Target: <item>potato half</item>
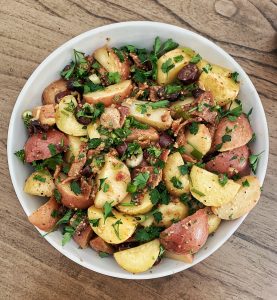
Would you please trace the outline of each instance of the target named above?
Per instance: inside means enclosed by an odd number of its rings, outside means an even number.
[[[150,269],[154,264],[158,257],[160,249],[160,243],[158,239],[154,240],[139,246],[114,253],[114,257],[118,264],[124,269],[129,272],[134,273],[139,273],[144,272]]]
[[[220,206],[233,200],[237,193],[240,188],[240,184],[237,183],[232,180],[228,179],[226,184],[223,187],[219,182],[219,176],[213,173],[207,171],[194,165],[191,170],[190,176],[191,182],[190,190],[192,194],[196,199],[202,203],[207,206]]]
[[[117,204],[117,209],[121,212],[131,215],[135,215],[144,214],[148,212],[152,209],[153,205],[151,201],[149,193],[145,193],[144,197],[141,199],[138,205],[133,205],[131,201],[132,198],[131,195],[127,195],[127,197],[125,197],[123,201],[122,200],[118,206]]]
[[[180,153],[176,152],[170,155],[169,155],[164,167],[163,172],[163,179],[168,190],[170,194],[174,195],[175,196],[179,196],[185,193],[189,192],[189,179],[188,174],[182,175],[178,167],[184,165],[184,162],[182,157]],[[174,178],[176,178],[176,180],[180,181],[180,188],[176,187],[176,182],[174,185]]]
[[[79,123],[75,117],[74,112],[75,109],[77,105],[77,102],[74,96],[70,95],[63,98],[62,98],[57,107],[55,115],[56,120],[56,124],[59,130],[70,135],[75,136],[85,136],[87,133],[87,127]]]
[[[45,196],[49,197],[52,195],[54,188],[55,190],[55,185],[52,177],[50,173],[45,171],[36,171],[29,176],[25,183],[24,189],[24,193],[25,192],[32,195],[41,196]]]
[[[65,153],[65,158],[66,162],[70,163],[75,158],[77,158],[85,144],[83,141],[81,141],[80,137],[76,137],[74,136],[68,135],[69,146],[69,150]]]
[[[114,217],[108,217],[105,221],[104,218],[103,210],[92,206],[88,208],[88,220],[99,220],[98,226],[94,226],[91,222],[91,226],[94,232],[106,242],[113,244],[118,244],[122,243],[132,236],[136,228],[137,224],[135,218],[126,215],[118,212],[115,210],[112,211]]]
[[[191,58],[192,57],[185,52],[188,52],[182,49],[178,48],[173,50],[166,53],[159,58],[157,64],[158,73],[157,74],[157,80],[158,84],[164,85],[170,83],[175,80],[177,76],[179,71],[186,65],[188,64]],[[164,72],[164,68],[165,64],[169,63],[170,61],[173,67],[173,68],[168,71],[169,72]],[[182,55],[183,59],[176,61],[176,57],[180,58]]]
[[[110,155],[105,155],[105,163],[103,167],[97,176],[96,181],[98,187],[94,202],[95,207],[100,208],[104,206],[105,202],[109,202],[113,206],[117,205],[120,202],[127,196],[128,192],[126,191],[128,183],[130,183],[131,179],[130,173],[128,168],[123,162],[116,158]]]
[[[260,185],[258,179],[254,176],[246,176],[237,181],[238,184],[241,184],[240,188],[237,194],[233,200],[227,203],[223,204],[219,207],[212,207],[212,211],[221,219],[230,220],[236,219],[244,215],[250,211],[257,203],[260,197],[261,192],[260,191]]]
[[[237,96],[240,88],[240,84],[235,82],[231,77],[231,70],[217,65],[211,64],[211,70],[207,73],[203,71],[199,78],[199,87],[204,90],[212,92],[215,101],[218,105],[223,106],[234,100]],[[209,63],[203,60],[197,65],[202,68]]]
[[[84,100],[88,103],[93,104],[99,103],[100,102],[104,104],[105,106],[109,106],[113,103],[116,104],[120,103],[126,98],[129,96],[132,90],[132,84],[131,80],[126,80],[119,83],[111,85],[102,90],[97,91],[88,93],[83,95]]]
[[[170,114],[170,110],[168,108],[164,108],[152,109],[148,102],[146,101],[140,101],[132,98],[128,98],[123,104],[125,106],[129,107],[130,111],[130,115],[132,116],[139,121],[147,124],[159,130],[164,130],[169,129],[173,121]]]

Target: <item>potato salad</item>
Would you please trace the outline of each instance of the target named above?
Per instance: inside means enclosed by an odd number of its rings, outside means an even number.
[[[45,203],[29,216],[29,221],[47,234],[57,230],[62,232],[61,244],[65,247],[72,239],[80,249],[89,247],[103,258],[111,256],[124,269],[132,273],[145,272],[166,258],[192,263],[193,257],[205,244],[209,235],[213,235],[223,220],[230,221],[245,215],[256,205],[260,197],[260,184],[255,176],[260,154],[251,153],[249,146],[256,138],[249,121],[252,110],[243,112],[243,99],[239,99],[240,82],[238,73],[204,60],[205,53],[199,53],[170,39],[162,40],[157,36],[151,49],[143,49],[127,44],[117,48],[108,44],[88,54],[73,49],[73,60],[60,71],[60,78],[49,84],[42,93],[42,104],[22,113],[22,117],[28,133],[28,138],[22,150],[18,150],[15,154],[22,162],[33,166],[33,173],[25,180],[24,193],[46,198]]]

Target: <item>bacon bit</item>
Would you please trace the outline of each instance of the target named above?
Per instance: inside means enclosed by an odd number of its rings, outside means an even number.
[[[88,158],[90,159],[95,156],[101,153],[101,152],[105,147],[103,143],[95,149],[92,149],[88,150],[87,155]]]
[[[118,172],[115,178],[117,182],[118,181],[123,181],[128,177],[127,174],[126,174],[123,172]]]
[[[141,69],[145,69],[146,68],[141,62],[137,54],[131,52],[129,55],[132,59],[137,67]]]
[[[130,114],[130,110],[129,107],[123,106],[118,106],[117,109],[119,110],[120,116],[120,127],[122,127],[125,121],[127,116]]]
[[[149,97],[150,101],[155,102],[156,102],[160,99],[159,98],[157,93],[158,91],[161,87],[162,86],[150,86],[149,91]]]
[[[170,151],[169,149],[164,149],[161,154],[160,157],[161,160],[165,162],[167,161]]]
[[[166,122],[169,121],[169,120],[171,117],[170,111],[169,110],[167,111],[161,116],[161,120],[162,122]]]
[[[61,184],[65,184],[72,181],[77,179],[80,178],[80,175],[76,176],[68,177],[61,181]]]
[[[58,178],[61,171],[61,165],[56,165],[55,171],[53,176],[55,180],[56,179]]]
[[[84,158],[78,159],[72,163],[68,173],[69,178],[70,177],[76,177],[79,173],[80,175],[80,173],[86,162],[86,156],[82,157]]]

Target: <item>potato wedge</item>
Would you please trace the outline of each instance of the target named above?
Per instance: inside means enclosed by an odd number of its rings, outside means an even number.
[[[126,80],[119,83],[111,85],[102,90],[97,91],[88,93],[83,95],[84,100],[88,103],[93,104],[99,103],[99,102],[103,103],[106,107],[111,105],[112,103],[116,104],[120,103],[129,96],[132,90],[132,84],[131,80]]]
[[[69,146],[69,150],[65,153],[65,158],[66,162],[70,163],[71,162],[75,159],[73,158],[77,158],[79,154],[80,154],[82,150],[85,145],[85,142],[81,141],[80,137],[79,137],[68,135]]]
[[[212,207],[212,212],[216,215],[221,219],[230,220],[236,219],[244,215],[254,208],[258,201],[261,193],[260,189],[260,185],[258,179],[254,176],[246,176],[237,181],[241,186],[238,192],[233,200],[227,203],[223,204],[219,207]]]
[[[96,138],[100,138],[101,137],[100,134],[97,129],[98,129],[98,128],[100,124],[99,120],[94,123],[90,123],[87,127],[87,132],[90,139]]]
[[[80,188],[81,190],[81,194],[76,194],[72,191],[70,182],[68,182],[64,183],[58,180],[56,180],[56,186],[61,195],[61,201],[63,205],[69,208],[74,209],[85,209],[92,205],[93,201],[90,197],[90,195],[92,187],[89,183],[82,179],[81,180]]]
[[[94,226],[91,224],[93,231],[106,242],[112,244],[118,244],[122,243],[132,236],[135,230],[137,225],[137,221],[133,217],[120,213],[115,210],[112,211],[114,217],[108,217],[105,221],[104,218],[103,210],[92,206],[88,210],[88,220],[99,220],[98,226]]]
[[[141,199],[139,204],[137,205],[132,205],[131,199],[132,199],[131,195],[130,194],[125,197],[124,200],[119,203],[116,208],[121,212],[130,215],[135,215],[144,214],[148,212],[152,209],[153,205],[151,201],[149,193],[145,193],[144,197]]]
[[[181,261],[185,263],[192,263],[193,261],[193,255],[191,254],[180,254],[176,253],[166,250],[164,254],[164,257],[176,260]]]
[[[58,129],[67,134],[74,136],[83,136],[87,135],[87,127],[79,123],[75,117],[74,112],[76,105],[77,107],[77,102],[74,96],[70,95],[61,99],[56,110],[55,116]]]
[[[83,249],[87,247],[88,246],[91,239],[94,233],[93,232],[91,226],[88,225],[88,226],[79,232],[75,232],[73,236],[73,240]]]
[[[124,269],[129,272],[135,273],[139,273],[144,272],[150,269],[154,264],[158,257],[160,249],[160,243],[158,239],[154,240],[139,246],[125,250],[114,253],[114,257],[118,264]]]
[[[232,201],[235,197],[240,188],[240,184],[237,183],[230,179],[229,178],[227,182],[223,187],[219,182],[219,176],[205,170],[194,165],[191,170],[190,176],[191,182],[190,190],[192,194],[195,198],[206,206],[220,206],[224,204]]]
[[[123,63],[115,53],[113,49],[107,47],[103,47],[98,49],[93,53],[94,58],[109,72],[117,72],[120,74],[121,80],[124,80],[128,78],[130,73],[130,67],[127,59],[125,57]]]
[[[210,234],[216,231],[219,226],[221,222],[221,219],[212,212],[211,208],[208,208],[207,206],[208,222],[208,233]]]
[[[223,106],[234,100],[237,96],[240,88],[240,84],[235,82],[231,77],[231,70],[221,67],[217,65],[211,64],[212,69],[207,73],[203,71],[200,76],[198,82],[201,89],[212,92],[215,101],[218,105]],[[201,66],[204,67],[204,61],[201,61]]]
[[[163,204],[159,205],[157,211],[162,213],[162,220],[159,222],[154,221],[156,225],[159,226],[166,227],[166,228],[172,225],[173,223],[181,220],[188,216],[189,210],[188,206],[176,199],[173,200],[175,201],[171,201],[168,205]]]
[[[114,250],[112,246],[104,241],[103,239],[98,236],[92,239],[91,239],[89,243],[91,248],[98,252],[102,252],[110,254],[113,254],[114,252]]]
[[[201,160],[203,156],[207,154],[211,147],[212,143],[212,138],[209,129],[203,124],[199,124],[198,127],[198,131],[196,134],[192,134],[188,128],[185,132],[185,136],[186,144],[184,145],[185,151],[186,154],[192,157],[197,160]]]
[[[218,151],[222,152],[225,151],[234,149],[245,145],[251,140],[253,133],[251,126],[245,114],[241,114],[235,121],[231,121],[227,118],[223,118],[219,123],[216,130],[214,140],[214,145],[221,145]],[[228,136],[229,140],[223,142],[224,137]]]
[[[157,80],[158,84],[164,85],[170,83],[175,80],[177,76],[179,71],[187,64],[188,64],[191,58],[191,56],[186,53],[187,52],[182,49],[178,48],[173,50],[166,53],[159,58],[157,64],[158,73],[157,74]],[[173,68],[171,69],[167,72],[164,71],[165,64],[169,64],[168,63],[173,65]],[[181,55],[183,58],[182,60],[177,62],[174,60],[176,57],[180,57]]]
[[[178,167],[184,165],[184,161],[180,153],[178,152],[172,153],[174,154],[169,155],[164,167],[163,172],[163,179],[168,190],[170,194],[174,195],[175,196],[179,196],[185,193],[189,192],[189,178],[187,174],[186,175],[182,175],[179,170]],[[176,182],[174,182],[175,177],[180,183],[180,185],[176,185]]]
[[[28,218],[31,223],[36,226],[40,229],[44,231],[49,231],[54,228],[54,227],[56,223],[59,219],[59,217],[54,217],[53,211],[58,211],[58,210],[60,206],[56,201],[54,197],[51,197],[45,204],[40,207],[29,216]]]
[[[100,208],[104,206],[105,202],[109,202],[113,207],[119,203],[127,196],[128,192],[126,191],[128,183],[130,183],[131,179],[130,173],[128,168],[123,162],[116,158],[110,155],[105,155],[105,163],[103,167],[100,171],[96,178],[97,187],[98,187],[94,202],[95,207]]]
[[[50,173],[45,171],[36,171],[29,176],[25,183],[24,189],[24,193],[25,192],[32,195],[41,196],[45,196],[49,197],[52,195],[54,188],[55,190],[55,185],[52,177]]]
[[[128,98],[123,104],[124,106],[129,107],[130,111],[130,115],[132,116],[139,121],[147,124],[157,129],[157,130],[161,130],[163,131],[167,129],[171,126],[173,120],[172,119],[170,114],[170,110],[167,108],[163,108],[153,109],[149,106],[149,102],[144,101],[140,101],[132,98]],[[147,111],[145,112],[143,108],[145,107]]]

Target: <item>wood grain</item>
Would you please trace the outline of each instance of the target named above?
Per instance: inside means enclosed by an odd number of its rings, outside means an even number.
[[[10,1],[0,0],[0,79],[1,101],[0,122],[1,126],[0,139],[0,165],[1,183],[0,188],[1,200],[0,217],[2,221],[0,232],[0,299],[152,299],[277,299],[277,245],[276,241],[277,223],[276,197],[277,193],[277,129],[276,46],[277,8],[276,1],[244,0],[173,1],[157,0],[150,1],[68,0],[26,0]],[[29,223],[15,195],[8,172],[6,154],[6,141],[9,118],[18,94],[28,78],[37,66],[49,53],[69,39],[92,28],[106,24],[129,20],[149,20],[171,23],[197,32],[210,39],[230,53],[244,68],[257,88],[265,109],[269,126],[270,146],[270,160],[261,201],[230,240],[214,254],[203,262],[188,270],[166,278],[144,281],[127,281],[106,277],[82,268],[64,257],[45,241]]]

